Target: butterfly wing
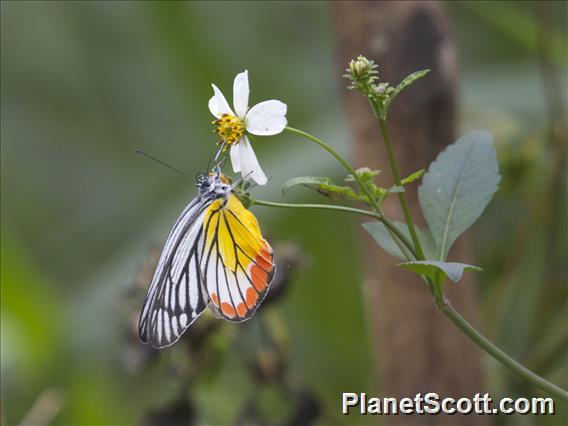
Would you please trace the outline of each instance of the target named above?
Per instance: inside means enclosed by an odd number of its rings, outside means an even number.
[[[142,341],[158,348],[169,346],[176,342],[183,333],[199,315],[204,309],[206,305],[206,297],[203,293],[203,284],[199,266],[200,262],[200,251],[205,213],[212,201],[196,197],[185,209],[176,222],[167,239],[151,282],[139,322],[139,334]]]
[[[258,223],[254,215],[246,209],[235,195],[229,194],[225,204],[222,200],[215,200],[206,210],[202,244],[201,268],[211,309],[219,316],[229,321],[240,322],[251,318],[266,295],[275,271],[272,249],[266,240],[262,237]]]

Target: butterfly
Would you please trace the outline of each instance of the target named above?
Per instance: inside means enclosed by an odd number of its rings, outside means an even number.
[[[232,322],[241,322],[251,318],[265,297],[275,272],[272,248],[262,236],[257,219],[241,202],[234,192],[236,184],[231,185],[217,166],[210,174],[197,176],[198,195],[189,203],[175,223],[166,241],[151,282],[139,320],[139,335],[143,343],[149,343],[157,349],[173,345],[204,310],[208,305],[215,315]]]

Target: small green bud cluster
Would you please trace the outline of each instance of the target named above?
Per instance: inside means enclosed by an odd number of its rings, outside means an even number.
[[[357,58],[350,61],[343,76],[352,82],[347,88],[351,90],[356,90],[368,98],[377,117],[382,119],[386,119],[388,108],[395,97],[408,86],[418,79],[427,74],[429,70],[418,71],[408,76],[400,83],[395,87],[390,86],[388,82],[384,82],[378,83],[378,73],[376,70],[377,66],[374,61],[370,60],[360,54]]]
[[[356,90],[365,95],[367,95],[373,91],[374,83],[378,78],[378,72],[376,71],[377,65],[372,61],[361,55],[359,55],[356,59],[352,59],[349,63],[346,72],[343,76],[351,81],[351,84],[347,87],[351,90]]]

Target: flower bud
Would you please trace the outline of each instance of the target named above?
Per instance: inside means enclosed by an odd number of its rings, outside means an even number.
[[[367,77],[373,71],[376,66],[373,61],[369,61],[368,59],[361,55],[359,55],[356,59],[352,59],[349,63],[349,67],[348,71],[352,74],[353,78],[358,79]]]
[[[368,96],[371,94],[373,83],[377,78],[377,70],[376,72],[377,65],[372,61],[361,55],[356,58],[351,60],[348,64],[348,68],[345,69],[347,73],[343,76],[351,81],[350,89],[354,89]]]

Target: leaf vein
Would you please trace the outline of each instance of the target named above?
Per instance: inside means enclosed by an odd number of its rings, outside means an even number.
[[[440,243],[440,247],[438,257],[440,261],[444,260],[446,253],[446,248],[451,220],[452,220],[455,203],[462,184],[463,178],[468,167],[470,157],[473,151],[477,144],[478,138],[473,143],[468,153],[464,163],[464,166],[460,174],[460,176],[452,194],[450,203],[446,217],[443,236]]]

